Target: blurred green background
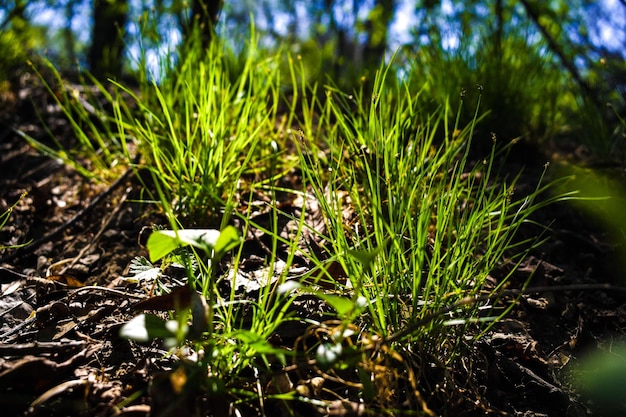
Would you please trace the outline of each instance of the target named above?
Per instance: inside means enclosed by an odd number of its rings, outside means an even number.
[[[309,81],[334,84],[349,91],[371,81],[381,63],[393,61],[397,74],[423,86],[423,92],[437,107],[441,100],[462,96],[471,104],[482,94],[482,109],[490,114],[483,125],[500,138],[509,139],[521,136],[540,143],[555,139],[570,144],[574,153],[579,145],[597,162],[622,164],[625,150],[624,123],[626,81],[626,2],[614,0],[539,1],[369,0],[336,1],[330,0],[300,1],[268,0],[221,1],[217,0],[172,1],[101,0],[29,1],[0,1],[0,83],[4,92],[16,91],[17,79],[26,72],[25,61],[45,57],[66,75],[87,69],[99,79],[114,78],[129,84],[145,76],[160,80],[166,76],[164,62],[177,61],[194,24],[200,26],[205,45],[216,35],[230,44],[234,69],[253,29],[264,48],[284,50],[301,56]]]

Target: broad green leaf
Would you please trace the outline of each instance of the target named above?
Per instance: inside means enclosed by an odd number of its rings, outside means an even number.
[[[214,251],[217,258],[221,257],[224,253],[236,246],[240,240],[237,230],[232,226],[228,226],[221,232],[215,229],[184,229],[176,231],[172,230],[158,230],[153,232],[148,239],[147,245],[150,255],[150,260],[153,262],[164,257],[179,247],[190,245],[202,250],[208,255],[211,255]]]
[[[156,338],[163,338],[165,339],[175,337],[176,333],[171,330],[171,325],[168,326],[168,323],[156,315],[148,314],[140,314],[122,326],[120,330],[120,336],[132,340],[140,342],[147,342]]]
[[[369,268],[372,263],[381,251],[383,247],[379,247],[371,251],[355,250],[349,250],[347,253],[361,263],[366,269]]]
[[[146,246],[149,252],[150,261],[154,262],[164,257],[179,247],[180,245],[179,241],[174,237],[164,231],[159,230],[153,232],[149,237]]]
[[[178,231],[178,239],[184,244],[191,245],[204,250],[208,252],[214,249],[219,239],[221,232],[215,229],[184,229]]]
[[[320,292],[316,294],[320,299],[324,300],[334,308],[340,316],[345,316],[352,312],[354,308],[354,304],[350,298],[334,295],[325,294]]]
[[[177,231],[169,230],[158,230],[153,232],[148,239],[147,246],[150,256],[151,263],[162,258],[179,247],[184,246],[191,245],[203,250],[208,254],[213,250],[220,236],[220,231],[213,229],[185,229]]]
[[[216,254],[216,257],[220,258],[224,253],[234,248],[240,241],[239,233],[235,227],[231,226],[226,226],[220,233],[213,247]]]

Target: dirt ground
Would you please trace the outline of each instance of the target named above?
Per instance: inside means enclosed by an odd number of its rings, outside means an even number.
[[[228,401],[202,391],[186,392],[184,402],[171,381],[179,365],[158,342],[142,345],[119,338],[119,327],[137,313],[133,307],[147,295],[143,289],[123,280],[133,257],[148,255],[142,244],[142,230],[161,220],[138,204],[140,185],[131,172],[109,186],[90,182],[66,165],[37,153],[15,132],[14,128],[51,143],[36,110],[60,142],[71,147],[73,134],[58,108],[41,88],[23,87],[15,97],[4,97],[0,119],[0,213],[7,209],[25,193],[0,235],[1,244],[33,243],[20,249],[0,251],[0,402],[5,416],[102,416],[283,415],[397,415],[351,400],[349,390],[310,370],[294,369],[278,373],[287,383],[310,388],[312,398],[327,401],[327,406],[273,402],[232,408]],[[600,405],[579,394],[572,383],[572,368],[589,349],[610,349],[611,343],[624,337],[626,310],[623,275],[618,266],[619,244],[596,223],[564,202],[538,213],[537,222],[552,223],[548,240],[515,270],[509,289],[519,288],[532,273],[530,287],[540,287],[541,291],[524,293],[513,310],[478,342],[467,343],[457,367],[429,372],[418,369],[424,414],[454,416],[556,416],[579,417],[601,415]],[[536,182],[540,168],[550,156],[544,151],[542,158],[515,162],[527,166],[518,189]],[[284,329],[278,343],[292,349],[296,333],[307,331],[304,325]],[[319,316],[324,306],[309,299],[296,304],[306,315]],[[252,244],[247,265],[250,270],[263,266],[263,251]],[[576,153],[576,147],[550,149],[562,159]],[[259,377],[264,390],[271,390],[266,377]],[[325,384],[325,391],[315,390],[315,384]],[[406,414],[419,415],[415,410],[405,409]]]

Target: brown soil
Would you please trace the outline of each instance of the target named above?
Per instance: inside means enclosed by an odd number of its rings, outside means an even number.
[[[245,415],[378,415],[423,414],[458,416],[506,415],[515,416],[600,416],[597,405],[577,393],[571,382],[571,367],[590,349],[609,349],[612,342],[624,336],[626,311],[616,259],[618,247],[611,236],[570,206],[560,202],[539,214],[537,221],[552,225],[548,240],[515,271],[509,289],[519,288],[532,273],[531,286],[541,289],[523,294],[510,313],[477,342],[462,342],[462,356],[451,369],[429,363],[429,358],[407,357],[383,364],[387,370],[395,367],[400,374],[414,372],[418,387],[410,387],[408,382],[393,386],[400,411],[386,412],[356,399],[348,383],[306,365],[276,370],[274,375],[249,376],[250,388],[276,393],[280,384],[308,393],[314,399],[327,401],[325,405],[271,401],[233,406],[227,397],[213,395],[205,382],[194,383],[194,376],[165,352],[159,342],[143,345],[119,338],[120,326],[137,314],[132,306],[148,296],[143,288],[123,280],[133,257],[147,255],[140,238],[145,227],[162,221],[140,204],[140,183],[131,173],[110,184],[95,184],[78,175],[74,170],[33,150],[12,128],[51,142],[34,113],[38,110],[57,139],[66,146],[73,145],[73,133],[44,91],[24,87],[18,92],[24,99],[5,97],[0,132],[0,214],[25,194],[0,234],[2,244],[33,243],[20,249],[0,251],[0,400],[4,415],[140,416]],[[293,349],[307,329],[305,324],[282,328],[273,343]],[[262,266],[266,253],[261,244],[250,244],[244,263],[251,273]],[[517,163],[527,166],[519,188],[534,184],[546,157]],[[320,315],[326,306],[313,299],[304,299],[295,304],[302,314]],[[182,374],[188,381],[184,389],[174,381]]]

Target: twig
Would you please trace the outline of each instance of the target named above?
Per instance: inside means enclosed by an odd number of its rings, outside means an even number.
[[[21,330],[33,323],[37,321],[37,317],[30,317],[25,320],[6,332],[0,335],[0,342],[3,343],[5,339],[12,335],[16,333],[21,332]]]
[[[87,286],[72,290],[67,295],[69,301],[75,297],[80,293],[87,292],[99,292],[118,296],[123,298],[136,299],[142,300],[148,298],[148,296],[144,294],[133,294],[111,288],[98,286]]]
[[[54,238],[70,227],[89,212],[104,199],[108,196],[131,175],[133,171],[133,167],[132,166],[126,170],[123,175],[114,182],[104,191],[95,197],[93,199],[89,204],[77,213],[70,219],[47,234],[37,239],[30,244],[26,246],[16,249],[10,254],[5,257],[0,259],[0,264],[8,262],[26,253],[31,252],[38,247]]]
[[[33,355],[45,353],[54,353],[60,350],[67,352],[68,349],[73,349],[82,348],[85,346],[85,342],[81,341],[67,341],[59,342],[61,341],[44,342],[34,341],[36,342],[17,344],[0,344],[0,356],[20,356]]]
[[[0,265],[0,282],[10,282],[14,280],[17,280],[26,279],[30,277],[29,275],[23,274],[8,268],[2,267]]]

